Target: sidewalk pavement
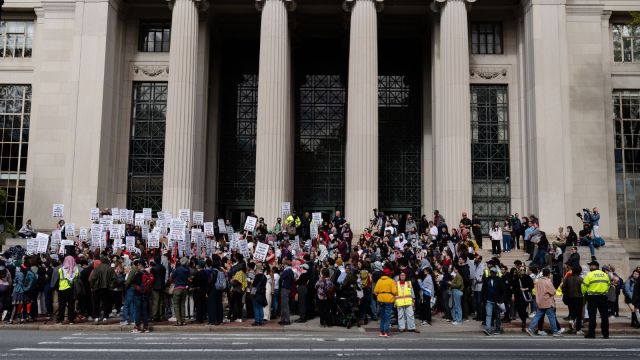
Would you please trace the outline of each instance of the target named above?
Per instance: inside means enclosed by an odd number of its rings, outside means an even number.
[[[217,326],[212,326],[191,322],[184,326],[175,326],[173,322],[165,321],[151,323],[151,330],[155,332],[249,332],[255,333],[281,331],[285,333],[322,333],[343,334],[374,333],[379,331],[378,322],[371,321],[366,325],[360,327],[354,326],[349,329],[337,326],[329,327],[321,327],[317,317],[304,323],[291,323],[291,325],[283,326],[277,324],[278,320],[269,321],[263,326],[251,326],[253,319],[247,319],[240,323],[232,322]],[[63,324],[56,324],[52,322],[45,323],[46,318],[41,318],[36,322],[10,325],[6,323],[0,324],[0,330],[30,330],[99,331],[130,332],[133,326],[120,326],[120,318],[110,318],[107,323],[97,325],[90,321],[77,322],[73,325]],[[416,319],[416,324],[421,336],[427,336],[431,334],[455,334],[465,335],[482,334],[483,329],[480,322],[473,320],[464,321],[463,325],[454,325],[442,319],[442,315],[438,314],[433,317],[432,326],[426,327],[420,325],[420,321]],[[620,317],[609,319],[611,335],[640,335],[640,329],[631,327],[630,313],[622,313]],[[505,334],[524,334],[521,330],[519,319],[502,325]],[[569,323],[561,319],[565,314],[559,313],[561,327],[569,330]],[[596,334],[599,335],[600,329],[600,319],[597,318]],[[545,320],[545,330],[551,335],[549,323]],[[392,326],[392,332],[397,332],[397,326]],[[583,324],[583,330],[587,329],[588,323]],[[564,334],[568,337],[579,337],[575,335]],[[527,319],[528,326],[531,319]],[[410,333],[410,335],[419,335]]]

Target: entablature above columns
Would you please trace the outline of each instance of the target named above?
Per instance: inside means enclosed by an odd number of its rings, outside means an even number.
[[[297,4],[296,0],[278,0],[283,2],[285,6],[288,11],[294,11],[296,8]],[[265,3],[270,0],[256,0],[255,2],[255,6],[258,11],[262,11],[263,8]]]

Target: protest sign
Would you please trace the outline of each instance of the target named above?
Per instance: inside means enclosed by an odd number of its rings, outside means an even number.
[[[207,236],[214,236],[214,227],[213,222],[205,222],[204,225],[204,234]]]
[[[281,205],[281,218],[284,219],[291,213],[291,203],[289,202],[282,202]]]
[[[37,241],[36,249],[37,253],[47,253],[48,249],[49,237],[47,234],[41,233],[37,233],[36,239]]]
[[[86,241],[88,238],[88,229],[84,227],[81,227],[79,231],[79,240],[84,241]]]
[[[122,247],[122,239],[120,238],[116,239],[115,238],[113,245],[114,249],[121,249]]]
[[[127,212],[127,216],[126,223],[129,224],[134,224],[134,210],[128,210]]]
[[[318,225],[321,224],[322,224],[322,213],[320,212],[316,212],[312,213],[312,222]]]
[[[269,249],[269,245],[261,242],[257,244],[254,254],[254,259],[261,262],[265,261]]]
[[[227,231],[224,219],[217,219],[217,222],[219,234],[223,234],[227,232]]]
[[[311,239],[316,239],[318,236],[318,225],[314,223],[310,224],[310,235]]]
[[[152,232],[148,234],[148,238],[147,245],[148,243],[148,248],[157,248],[159,247],[159,243],[160,237],[159,233],[155,232]]]
[[[120,209],[118,208],[112,208],[111,211],[111,215],[113,219],[120,219]]]
[[[327,250],[325,246],[325,248],[321,250],[319,257],[319,258],[321,261],[325,261],[327,258],[329,254],[328,250]]]
[[[145,224],[143,224],[141,228],[141,237],[143,240],[147,240],[148,239],[149,231],[149,226]]]
[[[143,208],[143,217],[145,221],[151,221],[152,219],[152,209],[150,208]]]
[[[65,231],[65,237],[69,238],[71,237],[75,237],[75,224],[73,223],[66,223],[64,227]]]
[[[127,236],[125,240],[126,240],[126,247],[127,251],[132,252],[135,247],[135,237],[133,236]]]
[[[142,226],[144,223],[144,214],[142,213],[135,213],[134,219],[134,225],[137,226]]]
[[[244,230],[252,232],[254,231],[257,223],[257,218],[256,218],[252,216],[248,216],[246,219],[244,226]]]
[[[248,258],[250,254],[249,251],[248,247],[248,243],[246,239],[243,239],[238,241],[238,246],[240,251],[245,258]]]
[[[101,246],[101,242],[102,232],[94,232],[92,228],[91,237],[91,247],[95,249],[96,248],[100,248]]]
[[[123,223],[127,223],[128,216],[129,212],[129,210],[125,209],[120,209],[120,213],[118,218],[115,218],[114,216],[114,220],[117,220]]]
[[[112,224],[113,222],[113,221],[112,217],[108,215],[105,215],[100,218],[99,223],[101,225],[108,226]]]
[[[55,218],[60,218],[64,217],[64,204],[53,204],[52,211],[52,216]]]
[[[229,250],[236,249],[238,248],[238,238],[237,234],[233,233],[232,233],[230,237],[230,246]]]
[[[100,212],[99,208],[92,208],[90,211],[90,219],[92,222],[95,221],[99,221],[100,217]]]
[[[203,225],[204,219],[204,213],[200,211],[193,211],[193,225]]]
[[[119,231],[120,227],[119,224],[111,224],[109,227],[109,238],[112,239],[120,238],[122,236],[119,236]]]
[[[183,220],[183,221],[187,223],[190,222],[190,213],[191,213],[190,209],[180,209],[179,212],[179,218]]]

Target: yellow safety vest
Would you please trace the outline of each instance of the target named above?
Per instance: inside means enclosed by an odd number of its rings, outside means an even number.
[[[610,286],[610,279],[608,275],[601,270],[597,269],[589,272],[585,277],[581,285],[581,290],[584,295],[605,295],[608,293]]]
[[[59,276],[59,291],[63,291],[68,289],[71,288],[71,283],[64,275],[62,267],[61,266],[58,270]],[[78,270],[74,268],[74,281],[78,276]]]
[[[395,303],[396,307],[405,306],[411,306],[413,303],[412,287],[410,281],[405,281],[404,286],[398,281],[396,285],[398,291],[398,295],[395,298]]]

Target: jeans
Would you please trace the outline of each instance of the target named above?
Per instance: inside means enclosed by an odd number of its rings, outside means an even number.
[[[380,318],[380,332],[388,333],[390,330],[391,317],[393,305],[393,303],[379,303],[380,311],[381,311]]]
[[[452,321],[457,322],[462,322],[462,314],[461,301],[463,294],[462,290],[456,289],[452,289],[453,302],[452,315]]]
[[[254,295],[253,301],[254,319],[255,323],[261,324],[264,323],[264,310],[263,306],[259,304],[256,300]]]
[[[555,313],[555,309],[553,308],[542,309],[538,308],[534,317],[529,325],[528,330],[533,331],[537,327],[538,323],[542,318],[544,316],[546,316],[550,323],[552,331],[554,334],[558,332],[557,321]]]
[[[290,293],[290,289],[281,288],[280,290],[281,300],[281,321],[287,323],[291,322],[290,321],[290,312],[289,303]]]
[[[149,295],[139,295],[137,294],[134,296],[135,300],[135,307],[136,311],[135,320],[135,326],[139,328],[142,320],[143,328],[148,328],[149,318]]]
[[[593,225],[592,232],[592,236],[593,238],[600,237],[599,230],[600,225]]]
[[[136,318],[136,312],[134,294],[135,291],[133,286],[125,290],[124,303],[122,313],[122,321],[133,323]]]
[[[511,250],[511,244],[512,238],[511,240],[511,235],[507,234],[503,234],[503,238],[502,242],[503,246],[503,251],[507,251]]]
[[[278,314],[279,298],[279,294],[280,290],[279,289],[275,289],[273,295],[272,294],[271,307],[271,312],[273,315],[271,316],[277,316]]]
[[[495,322],[495,331],[498,332],[501,330],[501,321],[500,310],[495,302],[487,300],[485,307],[486,316],[485,321],[485,331],[491,331],[491,325],[494,312],[496,313]]]
[[[595,255],[595,250],[594,241],[592,237],[588,242],[588,246],[590,251],[590,254],[593,258]]]
[[[398,314],[398,326],[399,330],[407,329],[410,330],[415,330],[416,326],[415,325],[415,320],[413,306],[409,305],[407,306],[400,306],[397,308]]]
[[[480,291],[474,291],[474,303],[475,307],[474,307],[476,314],[476,319],[483,319],[483,315],[482,296],[482,292]]]
[[[375,321],[378,319],[378,307],[377,303],[376,296],[371,296],[370,307],[371,312],[372,316],[372,320]]]

